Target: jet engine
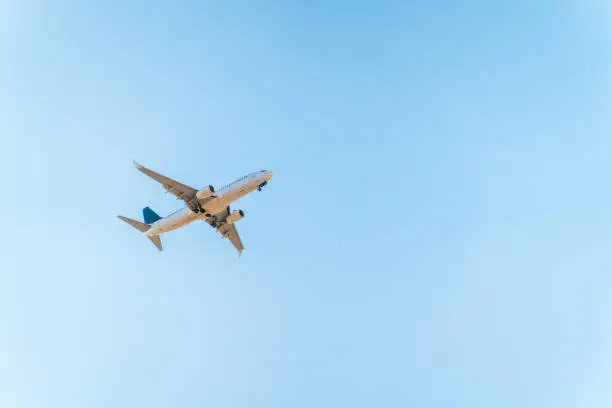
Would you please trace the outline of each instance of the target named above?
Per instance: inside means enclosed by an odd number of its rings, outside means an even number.
[[[241,210],[234,210],[228,217],[227,215],[226,221],[228,224],[232,224],[244,218],[244,212]]]
[[[209,185],[209,186],[197,192],[196,195],[197,199],[201,200],[204,199],[208,198],[213,195],[214,191],[215,191],[213,186],[211,185]]]

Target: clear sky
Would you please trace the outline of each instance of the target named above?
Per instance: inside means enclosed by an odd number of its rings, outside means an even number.
[[[103,2],[0,0],[0,212],[4,231],[0,240],[0,408],[332,407],[611,407],[612,393],[612,8],[606,0],[329,1],[165,2],[111,0]],[[192,186],[225,185],[246,173],[268,167],[277,174],[268,188],[236,205],[247,213],[239,228],[247,250],[241,258],[209,228],[198,224],[164,237],[164,253],[114,216],[139,217],[147,204],[164,216],[181,205],[132,167],[132,159]]]

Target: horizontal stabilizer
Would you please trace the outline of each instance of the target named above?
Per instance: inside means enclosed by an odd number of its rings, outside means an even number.
[[[133,227],[144,233],[145,232],[151,228],[147,224],[125,217],[119,215],[118,218],[129,224]]]
[[[149,230],[150,226],[142,222],[125,217],[119,215],[118,218],[129,224],[133,227],[144,233]],[[155,235],[146,237],[161,251],[163,250],[160,235]]]
[[[163,249],[161,241],[161,237],[159,235],[156,235],[148,237],[151,242],[157,247],[159,251],[163,251]]]

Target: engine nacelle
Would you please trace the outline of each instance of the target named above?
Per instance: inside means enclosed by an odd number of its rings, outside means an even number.
[[[209,186],[197,192],[196,195],[197,199],[201,200],[204,199],[208,198],[213,195],[214,191],[215,191],[213,186],[211,185],[209,185]]]
[[[241,210],[234,210],[226,219],[226,221],[228,224],[232,224],[236,222],[242,220],[240,219],[244,218],[244,212]]]

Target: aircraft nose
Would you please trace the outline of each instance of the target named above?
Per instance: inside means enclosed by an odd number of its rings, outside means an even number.
[[[268,173],[266,177],[266,180],[269,182],[273,178],[274,174],[274,172],[270,171],[268,171]]]

